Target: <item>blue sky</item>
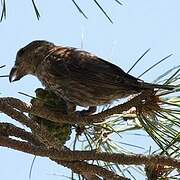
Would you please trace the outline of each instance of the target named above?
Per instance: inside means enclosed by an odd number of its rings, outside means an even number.
[[[16,53],[19,48],[36,39],[43,39],[48,40],[60,45],[68,46],[72,46],[80,48],[83,40],[83,49],[91,52],[101,57],[114,63],[127,71],[136,59],[147,49],[151,47],[151,51],[146,56],[133,70],[131,74],[137,76],[147,68],[158,60],[172,53],[174,54],[171,58],[145,75],[143,79],[149,82],[153,81],[157,76],[169,68],[180,64],[180,33],[180,13],[179,9],[180,5],[180,0],[171,1],[167,0],[150,0],[152,1],[136,0],[132,1],[128,0],[123,1],[124,6],[120,6],[112,0],[100,2],[107,11],[113,20],[114,24],[109,23],[109,22],[102,13],[92,1],[77,0],[81,7],[85,11],[88,16],[88,20],[83,18],[70,0],[62,1],[47,1],[39,0],[37,3],[41,16],[40,21],[37,20],[32,6],[31,1],[26,1],[20,0],[18,1],[7,1],[7,19],[0,23],[0,65],[6,64],[5,68],[1,69],[0,74],[7,74],[14,63]],[[13,178],[15,180],[28,179],[28,174],[33,156],[29,155],[5,148],[0,148],[0,178],[9,180]],[[1,85],[0,90],[2,96],[14,96],[26,101],[30,99],[18,94],[19,91],[33,95],[35,88],[42,86],[35,77],[29,76],[16,83],[10,84],[7,79],[0,78]],[[50,180],[64,179],[64,177],[51,175],[49,174],[67,175],[67,170],[57,166],[46,158],[38,158],[35,163],[33,171],[32,180],[43,179],[52,179]],[[16,122],[0,114],[0,121]],[[148,147],[149,144],[141,142],[141,145]]]

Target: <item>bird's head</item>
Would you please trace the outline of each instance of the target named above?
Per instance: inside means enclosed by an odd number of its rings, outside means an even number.
[[[11,82],[19,80],[24,76],[28,74],[30,74],[35,75],[36,73],[37,66],[38,66],[47,54],[49,51],[55,45],[47,41],[39,40],[37,40],[30,43],[24,47],[20,49],[17,53],[15,63],[13,67],[10,72],[9,77],[9,81]]]

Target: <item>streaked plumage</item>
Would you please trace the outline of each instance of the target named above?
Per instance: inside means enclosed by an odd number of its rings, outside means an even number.
[[[169,89],[171,87],[159,85],[146,83],[124,72],[121,68],[98,57],[92,54],[85,51],[74,48],[57,46],[52,43],[45,41],[34,41],[29,44],[17,52],[16,60],[15,65],[12,69],[10,73],[10,82],[13,78],[13,81],[18,80],[27,74],[31,74],[36,76],[46,88],[53,90],[57,94],[70,103],[81,106],[85,107],[89,106],[96,106],[110,103],[115,100],[134,94],[139,93],[143,90],[149,89],[160,88],[165,88]]]

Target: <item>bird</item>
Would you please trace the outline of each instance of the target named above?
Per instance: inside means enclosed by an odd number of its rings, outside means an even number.
[[[98,106],[109,104],[116,100],[125,98],[131,95],[138,94],[146,90],[153,90],[156,88],[161,89],[172,90],[172,87],[168,85],[161,85],[148,83],[129,74],[124,71],[119,67],[91,53],[74,47],[58,46],[51,42],[44,40],[34,40],[17,51],[15,63],[10,72],[9,77],[10,82],[18,81],[19,80],[26,75],[30,74],[37,77],[45,88],[52,91],[65,101],[68,105],[69,111],[77,106],[88,107],[87,114],[93,114]]]

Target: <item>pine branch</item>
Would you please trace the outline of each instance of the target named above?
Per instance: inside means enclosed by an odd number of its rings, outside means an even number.
[[[131,155],[124,154],[120,153],[112,153],[114,154],[108,153],[100,153],[93,151],[72,151],[62,150],[52,149],[48,149],[45,147],[38,147],[26,142],[19,142],[19,141],[0,136],[0,146],[6,147],[21,151],[43,157],[48,157],[52,159],[55,159],[63,161],[68,161],[73,162],[73,161],[94,160],[99,160],[103,161],[116,163],[126,165],[145,165],[160,164],[166,166],[171,166],[175,168],[180,168],[180,161],[173,158],[157,155],[152,155],[146,156],[141,154]]]

